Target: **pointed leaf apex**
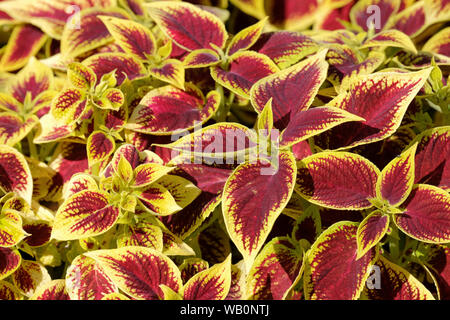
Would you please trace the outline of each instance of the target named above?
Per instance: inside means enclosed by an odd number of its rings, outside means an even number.
[[[390,219],[387,215],[378,210],[376,210],[371,213],[362,221],[358,227],[357,232],[357,256],[356,258],[357,260],[366,255],[368,251],[375,247],[380,241],[388,231]]]
[[[378,179],[377,184],[377,197],[386,201],[393,207],[398,207],[408,196],[413,186],[415,178],[415,155],[418,144],[418,141],[409,148],[386,165]]]
[[[263,17],[265,18],[259,19],[261,20],[257,23],[264,24],[268,21],[268,19],[271,17],[267,16]]]
[[[410,154],[415,155],[417,148],[419,143],[417,142],[414,143],[414,144],[405,151],[405,153],[412,153]]]
[[[273,127],[273,116],[272,103],[273,99],[271,98],[270,98],[262,111],[258,116],[257,125],[257,129],[260,130],[267,130],[267,135],[270,135],[270,133]]]
[[[110,16],[98,15],[100,16],[97,16],[101,21],[105,23],[105,21],[109,21],[112,20],[112,17]]]
[[[117,166],[119,176],[127,182],[131,181],[131,180],[133,176],[133,169],[131,165],[127,159],[123,156],[122,155],[119,161],[118,166],[118,168]]]
[[[358,260],[363,257],[368,250],[367,249],[365,250],[361,250],[361,248],[359,243],[358,241],[358,246],[356,260]]]
[[[223,264],[229,265],[231,269],[232,256],[231,252],[224,261]]]
[[[328,48],[324,48],[320,50],[315,54],[315,55],[320,58],[323,58],[324,61],[328,52]]]
[[[416,72],[416,74],[418,74],[422,75],[427,77],[425,78],[428,78],[433,70],[434,68],[435,67],[431,67],[424,69]]]
[[[342,110],[343,112],[346,116],[348,120],[350,120],[362,122],[366,121],[366,119],[362,117],[357,115],[344,110]]]
[[[163,293],[164,299],[165,300],[183,300],[182,296],[180,296],[180,294],[176,292],[171,288],[166,285],[162,284],[159,287]]]

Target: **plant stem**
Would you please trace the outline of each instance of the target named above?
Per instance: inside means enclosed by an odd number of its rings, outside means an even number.
[[[27,136],[27,140],[29,148],[30,156],[31,157],[35,159],[39,159],[39,157],[36,146],[33,141],[34,139],[34,132],[32,129],[29,134]]]
[[[220,95],[221,99],[220,100],[220,104],[215,116],[216,121],[219,122],[224,122],[226,119],[229,109],[227,105],[227,101],[225,101],[224,91],[222,86],[220,85],[216,85],[216,90]]]
[[[228,107],[229,110],[230,108],[231,107],[233,103],[235,98],[235,94],[234,92],[230,92],[230,95],[227,100],[226,104]]]

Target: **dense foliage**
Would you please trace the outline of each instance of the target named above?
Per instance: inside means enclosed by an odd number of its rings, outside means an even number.
[[[246,0],[162,1],[126,0],[0,0],[1,41],[4,45],[0,50],[0,299],[72,300],[181,299],[189,300],[430,299],[450,299],[450,26],[450,3],[446,0]]]

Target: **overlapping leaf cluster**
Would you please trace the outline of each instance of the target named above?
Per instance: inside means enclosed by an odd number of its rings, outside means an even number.
[[[450,28],[445,26],[450,19],[450,4],[442,0],[305,0],[155,1],[133,0],[0,0],[1,47],[0,52],[0,299],[111,300],[141,299],[230,300],[256,299],[450,299]]]

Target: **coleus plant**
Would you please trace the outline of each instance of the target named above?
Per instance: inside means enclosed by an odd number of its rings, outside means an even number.
[[[6,44],[0,51],[0,299],[65,300],[169,300],[450,299],[450,170],[450,139],[449,34],[450,6],[444,0],[252,1],[36,0],[17,1],[0,1],[1,41]]]

